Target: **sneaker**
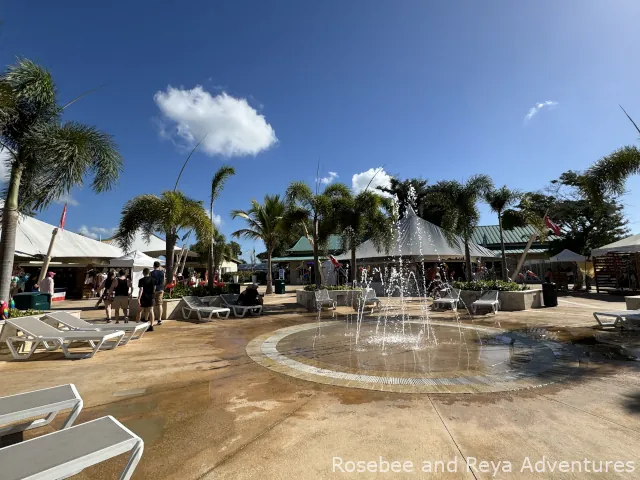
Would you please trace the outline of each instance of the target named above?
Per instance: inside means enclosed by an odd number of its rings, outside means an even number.
[[[154,331],[154,330],[153,326],[151,326],[146,330],[149,331]]]
[[[158,320],[156,324],[156,326],[162,325],[162,321],[160,320]]]

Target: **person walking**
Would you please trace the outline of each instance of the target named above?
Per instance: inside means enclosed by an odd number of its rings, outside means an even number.
[[[124,317],[124,322],[128,324],[128,306],[132,291],[132,285],[130,280],[126,276],[126,271],[122,269],[118,272],[119,276],[113,281],[110,288],[110,292],[113,299],[112,307],[115,312],[115,324],[119,323],[119,312],[122,307],[123,311]]]
[[[154,302],[154,316],[157,321],[157,325],[161,325],[162,323],[161,319],[165,281],[165,273],[160,266],[160,262],[155,261],[153,266],[153,270],[150,274],[150,277],[154,279],[155,283]]]
[[[107,323],[111,323],[112,304],[113,298],[112,293],[111,286],[115,279],[115,271],[111,270],[107,275],[104,281],[101,286],[102,291],[102,295],[95,307],[98,307],[100,300],[104,302],[105,313],[107,318]]]
[[[156,284],[156,280],[150,276],[150,271],[148,268],[144,268],[143,273],[143,278],[139,279],[138,287],[139,289],[138,294],[139,316],[141,313],[142,321],[149,321],[150,325],[147,331],[153,331],[154,313],[153,309]]]

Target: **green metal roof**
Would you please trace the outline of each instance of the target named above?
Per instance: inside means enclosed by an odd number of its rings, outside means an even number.
[[[472,241],[477,244],[482,245],[500,245],[500,234],[498,225],[490,225],[488,226],[480,226],[476,227],[472,235]],[[526,244],[530,236],[536,232],[535,228],[531,226],[527,226],[525,227],[517,227],[512,230],[503,230],[505,245],[512,244]],[[558,238],[552,235],[548,237],[548,240],[552,240]],[[539,245],[541,242],[534,241],[533,245]]]
[[[309,241],[305,236],[301,236],[294,246],[287,250],[287,253],[296,254],[307,253],[314,252]],[[331,235],[328,240],[328,250],[330,253],[341,252],[342,250],[342,238],[338,235]]]

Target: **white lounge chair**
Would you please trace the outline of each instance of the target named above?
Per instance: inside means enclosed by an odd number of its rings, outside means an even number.
[[[242,318],[248,313],[252,314],[262,314],[262,305],[253,306],[249,306],[237,305],[239,294],[221,294],[220,297],[223,304],[226,307],[232,310],[235,317]]]
[[[47,351],[53,351],[59,348],[63,350],[65,357],[71,359],[90,358],[101,348],[113,350],[120,342],[126,333],[122,330],[116,330],[111,332],[91,331],[68,331],[59,330],[45,323],[35,316],[7,319],[3,331],[3,337],[5,337],[4,330],[16,332],[13,336],[6,335],[6,342],[15,360],[28,360],[41,344]],[[88,343],[92,349],[90,353],[72,353],[69,349],[74,343]],[[26,343],[32,343],[29,351],[25,353],[19,353],[20,347],[24,347]],[[23,333],[18,337],[17,332]]]
[[[65,311],[58,311],[45,314],[41,320],[57,328],[61,325],[71,330],[111,332],[121,330],[125,332],[125,334],[118,346],[126,345],[131,340],[140,339],[150,326],[149,322],[137,323],[112,324],[100,323],[89,323]]]
[[[61,429],[69,428],[78,416],[84,404],[73,384],[68,384],[9,396],[0,398],[0,437],[47,425],[51,422],[60,411],[70,409],[70,412]],[[2,469],[0,465],[0,478],[2,478]],[[44,418],[33,419],[44,415]]]
[[[472,313],[475,315],[478,307],[490,307],[492,311],[495,315],[499,309],[499,291],[495,290],[488,290],[482,294],[480,298],[471,304]]]
[[[0,476],[3,480],[44,479],[58,479],[67,478],[79,473],[88,467],[130,451],[132,452],[128,462],[120,477],[121,480],[130,480],[143,453],[144,445],[142,439],[133,433],[111,416],[107,416],[0,449]]]
[[[460,299],[460,289],[451,288],[444,296],[434,300],[433,303],[433,307],[439,308],[443,308],[446,306],[450,306],[453,311],[457,311],[458,303]]]
[[[192,312],[197,312],[198,321],[207,320],[212,320],[214,313],[218,318],[222,318],[220,314],[225,314],[224,318],[227,319],[230,313],[230,308],[214,307],[206,305],[198,296],[186,296],[181,298],[185,304],[182,308],[183,319],[188,320],[190,317]]]
[[[367,288],[364,292],[362,299],[364,303],[364,307],[371,306],[371,312],[372,314],[375,308],[381,308],[381,301],[377,296],[375,290],[371,288]]]
[[[640,328],[640,310],[626,310],[622,311],[594,312],[594,317],[601,327],[610,327],[628,329],[636,329]],[[598,317],[610,317],[614,318],[614,322],[604,322]]]
[[[319,311],[324,307],[328,306],[335,310],[337,306],[337,302],[329,297],[329,293],[327,289],[321,289],[314,292],[315,305],[315,309]]]

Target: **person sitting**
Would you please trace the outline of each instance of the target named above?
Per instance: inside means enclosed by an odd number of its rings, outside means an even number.
[[[434,279],[430,284],[428,290],[428,295],[430,295],[434,297],[434,298],[438,298],[440,292],[444,287],[441,277],[439,273],[435,273]]]
[[[257,306],[263,304],[263,298],[259,293],[257,284],[251,284],[239,295],[238,299],[237,304],[241,306]]]

